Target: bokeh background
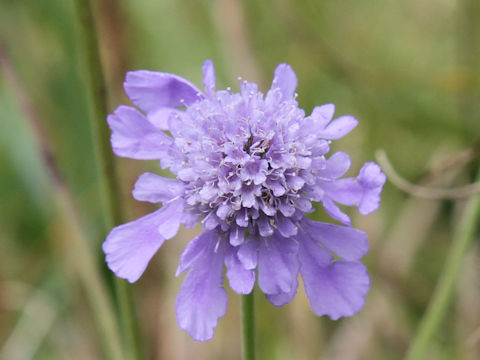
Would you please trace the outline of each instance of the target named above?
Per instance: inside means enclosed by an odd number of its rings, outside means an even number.
[[[308,114],[318,104],[335,102],[338,114],[352,114],[360,120],[358,128],[333,146],[352,154],[352,176],[365,161],[375,160],[375,150],[384,149],[398,172],[411,181],[430,186],[455,187],[473,182],[479,147],[480,129],[480,3],[476,0],[344,0],[134,0],[93,0],[108,87],[109,111],[127,101],[121,84],[127,70],[144,69],[173,72],[201,85],[201,63],[208,58],[216,63],[218,87],[236,86],[238,76],[257,82],[266,91],[277,63],[291,63],[299,78],[298,101]],[[91,131],[91,118],[84,59],[72,0],[0,0],[0,359],[104,359],[88,288],[82,280],[82,257],[73,240],[80,232],[57,207],[58,199],[68,195],[75,206],[75,214],[110,296],[114,294],[112,279],[104,263],[101,244],[105,235]],[[405,193],[389,182],[385,185],[381,210],[364,218],[352,210],[354,226],[368,232],[372,250],[364,259],[373,280],[365,308],[357,316],[336,322],[312,314],[301,286],[294,301],[280,309],[272,306],[260,292],[256,292],[258,359],[322,359],[341,360],[402,359],[416,331],[442,269],[466,200],[423,200]],[[199,231],[182,229],[176,238],[165,243],[139,281],[132,285],[144,352],[148,359],[240,359],[240,300],[229,290],[229,310],[218,326],[213,341],[196,343],[175,324],[174,301],[183,277],[173,277],[182,247]],[[480,359],[480,276],[479,241],[477,233],[462,264],[452,301],[424,359]],[[125,218],[131,220],[153,210],[147,205],[133,201],[129,193],[137,177],[146,170],[158,171],[157,163],[118,159]],[[44,147],[50,148],[66,187],[53,183],[41,154]],[[315,217],[326,218],[320,209]]]

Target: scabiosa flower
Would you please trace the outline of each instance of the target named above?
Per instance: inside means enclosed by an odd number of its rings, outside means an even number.
[[[230,287],[239,294],[251,293],[257,276],[258,285],[273,305],[280,306],[292,300],[297,292],[299,272],[313,311],[319,316],[326,315],[333,319],[353,315],[362,308],[369,288],[369,278],[364,265],[358,261],[368,252],[367,234],[350,226],[350,219],[337,205],[357,206],[362,215],[377,210],[385,177],[376,163],[366,163],[356,178],[342,178],[350,166],[350,158],[345,152],[338,152],[328,157],[331,141],[343,137],[358,124],[353,116],[342,116],[333,120],[334,104],[316,106],[309,117],[298,106],[295,93],[297,78],[290,65],[281,64],[276,68],[271,88],[264,96],[256,84],[240,80],[240,93],[232,93],[229,89],[217,91],[213,63],[207,60],[203,66],[204,93],[188,81],[176,75],[142,70],[127,73],[124,85],[127,95],[142,112],[130,106],[121,106],[107,119],[112,131],[111,144],[116,155],[136,159],[159,159],[162,168],[169,168],[176,180],[149,173],[141,175],[135,185],[133,195],[136,200],[164,204],[157,211],[131,222],[116,227],[111,231],[103,245],[108,265],[117,276],[133,282],[139,278],[163,242],[175,236],[181,224],[190,228],[200,222],[205,229],[187,245],[180,258],[177,275],[188,270],[176,301],[176,312],[179,325],[196,340],[203,341],[211,339],[219,318],[226,314],[227,296],[223,284],[224,265]],[[312,221],[304,215],[313,211],[312,202],[321,202],[326,212],[341,225]]]

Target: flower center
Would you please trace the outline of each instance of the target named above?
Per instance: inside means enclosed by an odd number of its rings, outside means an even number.
[[[220,91],[216,93],[215,97],[202,100],[187,108],[188,117],[175,133],[175,141],[185,160],[177,166],[178,178],[182,180],[187,188],[186,201],[192,213],[202,219],[205,227],[212,229],[220,226],[222,230],[229,231],[240,228],[241,233],[246,230],[268,236],[279,223],[285,224],[289,217],[293,222],[301,200],[308,203],[302,207],[308,211],[309,200],[304,198],[303,188],[306,182],[304,178],[310,170],[301,161],[310,157],[312,153],[300,144],[304,141],[298,131],[298,122],[304,120],[304,113],[287,102],[281,102],[274,106],[266,104],[262,94],[258,92],[252,95],[233,94]]]

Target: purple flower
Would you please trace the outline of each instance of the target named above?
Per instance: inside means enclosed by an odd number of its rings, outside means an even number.
[[[342,116],[333,120],[334,104],[316,106],[309,117],[298,106],[295,93],[297,77],[289,65],[281,64],[276,68],[271,88],[265,96],[254,83],[240,81],[240,93],[216,89],[213,63],[207,60],[203,66],[204,93],[185,79],[172,74],[147,71],[128,72],[124,89],[132,101],[142,112],[127,106],[121,106],[107,119],[112,131],[112,148],[117,155],[137,159],[159,159],[162,168],[169,168],[176,180],[149,173],[142,174],[134,186],[133,197],[138,200],[164,204],[160,209],[137,220],[115,227],[102,245],[108,266],[119,277],[134,283],[141,275],[163,242],[175,236],[180,225],[191,227],[200,222],[205,230],[190,242],[181,255],[177,275],[188,270],[176,301],[178,324],[196,340],[203,341],[211,339],[218,319],[226,313],[227,298],[223,283],[223,266],[230,286],[238,294],[249,294],[252,290],[257,276],[258,285],[273,305],[280,306],[292,300],[296,293],[300,272],[313,311],[319,316],[326,315],[333,319],[353,315],[363,307],[370,284],[366,269],[359,261],[368,251],[367,234],[350,226],[350,219],[337,205],[357,206],[361,214],[367,214],[378,209],[381,190],[386,178],[376,163],[366,163],[356,178],[342,178],[351,165],[347,153],[339,152],[327,157],[331,141],[343,137],[357,125],[357,120],[351,116]],[[312,202],[321,202],[329,215],[345,225],[339,225],[313,221],[304,215],[313,211]]]

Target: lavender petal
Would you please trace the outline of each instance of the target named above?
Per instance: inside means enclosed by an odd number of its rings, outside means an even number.
[[[113,228],[103,244],[102,248],[106,256],[106,261],[110,269],[114,272],[116,276],[127,280],[132,283],[138,280],[145,270],[149,262],[153,256],[162,245],[165,239],[157,230],[158,220],[161,216],[162,208],[155,212],[128,223]]]
[[[336,140],[341,138],[347,134],[355,128],[358,124],[358,120],[353,117],[354,116],[346,115],[338,118],[334,120],[324,129],[318,134],[325,139]]]
[[[363,194],[359,204],[359,211],[362,215],[366,215],[378,209],[380,202],[380,194],[385,183],[386,179],[385,174],[381,172],[381,168],[375,163],[369,162],[362,167],[356,180],[363,189]]]
[[[210,60],[206,60],[203,64],[202,68],[203,76],[203,83],[207,96],[213,96],[211,95],[215,92],[216,82],[215,71],[213,62]]]
[[[213,337],[213,333],[219,318],[225,315],[228,301],[226,292],[222,285],[223,279],[222,273],[224,260],[224,252],[217,248],[216,241],[212,239],[204,250],[202,257],[197,258],[190,266],[190,270],[183,282],[176,300],[175,305],[178,325],[185,331],[195,340],[200,341],[207,341]]]
[[[290,293],[295,286],[298,273],[299,264],[297,259],[298,245],[294,240],[276,235],[265,239],[261,239],[258,255],[258,282],[259,286],[264,293],[276,295],[282,293]]]
[[[229,281],[230,286],[232,290],[239,294],[248,294],[252,291],[255,281],[255,272],[253,269],[249,270],[245,268],[238,258],[237,255],[237,248],[230,246],[225,257],[226,275]]]
[[[148,113],[156,110],[160,107],[170,107],[174,108],[188,105],[203,98],[202,92],[194,85],[187,80],[174,74],[143,70],[133,71],[127,73],[124,85],[125,92],[134,104],[144,111]]]
[[[311,239],[319,243],[329,250],[345,260],[358,260],[368,253],[368,241],[367,234],[364,232],[350,227],[314,221],[304,218],[301,223],[301,225],[305,232],[308,233]]]
[[[304,283],[306,294],[309,299],[312,310],[319,316],[328,315],[333,321],[345,316],[351,316],[358,312],[363,306],[365,302],[365,297],[369,290],[370,281],[364,265],[356,261],[343,261],[343,260],[332,262],[333,258],[327,250],[317,245],[306,236],[300,241],[299,258],[301,265],[300,270]]]
[[[135,199],[139,201],[147,201],[152,203],[167,202],[174,198],[182,195],[184,190],[184,185],[177,180],[163,177],[152,173],[143,173],[138,179],[135,184],[132,194]]]
[[[284,100],[293,98],[297,85],[297,78],[295,73],[290,65],[284,63],[277,66],[274,73],[274,78],[272,84],[272,89],[277,88],[281,90]]]
[[[127,106],[119,106],[112,115],[107,116],[107,120],[112,132],[111,140],[112,148],[116,155],[129,158],[145,160],[154,159],[159,159],[166,154],[168,147],[173,140],[153,125],[139,112],[135,109]]]

